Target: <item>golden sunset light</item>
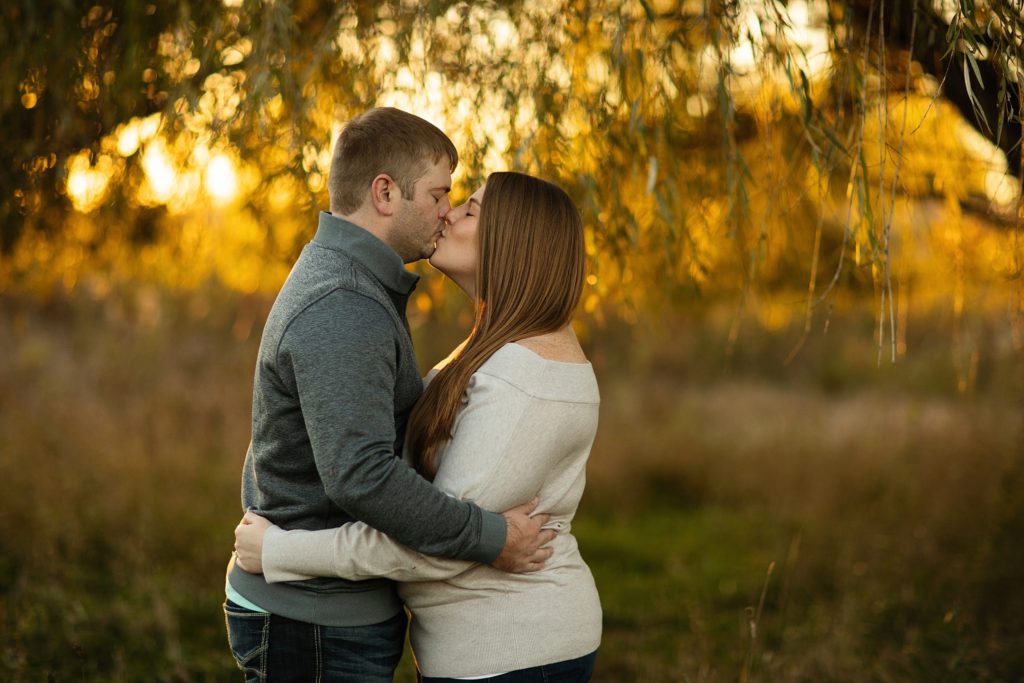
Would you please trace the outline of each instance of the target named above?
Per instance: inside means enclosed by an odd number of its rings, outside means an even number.
[[[212,158],[206,168],[204,178],[204,188],[217,203],[224,204],[235,198],[239,188],[238,180],[233,162],[226,154],[220,153]]]
[[[113,168],[112,160],[105,155],[100,157],[94,167],[90,162],[88,153],[81,153],[73,158],[69,163],[66,189],[75,209],[84,213],[89,213],[101,205],[106,197]]]
[[[335,659],[335,633],[373,635],[376,679],[395,683],[504,674],[614,683],[1015,682],[1024,670],[1024,447],[1024,124],[1024,20],[1020,0],[527,0],[523,2],[254,0],[140,2],[12,0],[5,5],[0,190],[0,509],[1,681],[237,681],[260,678],[327,676],[360,680]]]
[[[140,199],[147,203],[165,204],[175,192],[175,185],[178,178],[177,170],[171,160],[168,151],[167,145],[162,138],[157,138],[146,145],[145,150],[142,155],[142,165],[145,172],[146,184],[140,192]]]

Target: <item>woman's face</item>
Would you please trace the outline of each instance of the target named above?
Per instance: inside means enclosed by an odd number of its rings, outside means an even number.
[[[429,260],[432,265],[454,281],[473,297],[478,254],[477,227],[485,186],[481,186],[465,203],[450,210],[447,215],[448,224],[444,229],[435,250]]]

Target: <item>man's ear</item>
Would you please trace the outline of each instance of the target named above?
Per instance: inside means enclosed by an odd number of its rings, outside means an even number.
[[[378,214],[386,216],[393,216],[401,199],[401,191],[392,178],[386,174],[379,174],[373,180],[371,184],[371,201]]]

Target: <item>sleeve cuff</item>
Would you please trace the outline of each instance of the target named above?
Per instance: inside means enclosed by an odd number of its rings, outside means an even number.
[[[263,565],[264,579],[269,583],[306,580],[314,577],[279,568],[286,565],[289,554],[287,547],[287,534],[280,528],[275,525],[268,528],[264,536],[261,557],[261,561]]]
[[[492,564],[501,553],[505,544],[507,532],[507,524],[503,515],[485,510],[481,510],[482,514],[480,541],[474,550],[466,559],[486,564]]]

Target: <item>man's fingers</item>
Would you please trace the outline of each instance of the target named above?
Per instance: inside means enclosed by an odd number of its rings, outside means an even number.
[[[542,565],[548,560],[550,559],[553,554],[553,550],[549,548],[540,548],[530,558],[530,563],[538,563]]]
[[[532,514],[539,504],[539,495],[529,501],[507,510],[503,514],[508,524],[508,534],[505,547],[499,557],[492,565],[501,570],[516,573],[526,573],[539,571],[543,569],[546,561],[551,558],[554,552],[553,548],[546,548],[557,536],[557,530],[544,528],[551,521],[551,514],[547,512]]]
[[[540,571],[545,568],[546,560],[549,558],[542,558],[540,559],[535,559],[528,564],[527,569],[527,573]]]
[[[554,551],[550,548],[539,548],[532,553],[521,557],[514,565],[506,570],[515,573],[532,573],[540,571],[544,569],[548,560],[552,557]]]
[[[514,508],[513,507],[513,511],[520,512],[528,516],[532,513],[539,503],[539,496],[536,496],[528,502]]]
[[[557,536],[557,532],[551,529],[543,529],[538,537],[538,541],[540,546],[545,546],[553,541]]]
[[[536,549],[525,558],[525,563],[529,565],[538,564],[543,565],[554,555],[554,549],[550,547],[541,547]]]
[[[529,517],[529,516],[537,506],[539,503],[539,496],[535,496],[534,498],[527,502],[511,508],[502,513],[507,517],[511,515],[521,515]]]

